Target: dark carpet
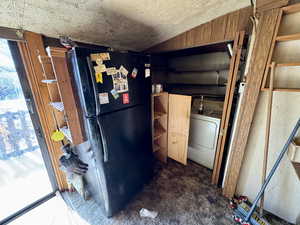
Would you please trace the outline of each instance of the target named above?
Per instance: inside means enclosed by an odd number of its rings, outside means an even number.
[[[74,210],[91,225],[180,225],[228,225],[235,224],[232,219],[232,210],[228,208],[228,200],[221,195],[221,190],[210,184],[211,171],[195,163],[189,161],[186,167],[170,159],[168,163],[163,165],[159,164],[156,167],[156,174],[153,180],[149,185],[145,186],[144,190],[136,196],[130,204],[121,212],[112,218],[108,219],[102,214],[100,208],[91,200],[85,202],[77,193],[65,193],[64,197],[68,205]],[[140,217],[139,212],[141,208],[145,208],[149,210],[158,211],[158,216],[154,219]],[[274,216],[267,215],[271,225],[288,225],[289,223],[283,221]]]

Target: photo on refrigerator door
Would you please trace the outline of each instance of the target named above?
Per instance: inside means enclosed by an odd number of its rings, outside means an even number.
[[[128,83],[127,76],[124,74],[120,72],[115,73],[117,74],[112,75],[114,90],[116,90],[117,93],[121,93],[129,91],[128,90]]]

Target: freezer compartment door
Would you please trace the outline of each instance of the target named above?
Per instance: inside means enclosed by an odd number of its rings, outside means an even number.
[[[109,54],[109,60],[104,60],[97,64],[97,60],[95,56],[102,54],[100,53],[90,55],[90,68],[91,78],[94,79],[96,87],[95,88],[100,101],[100,113],[103,114],[108,113],[141,104],[146,104],[150,101],[151,87],[151,83],[150,78],[145,78],[145,64],[147,61],[147,57],[139,54],[131,53],[108,52],[105,54]]]
[[[103,134],[104,144],[107,149],[108,155],[108,161],[104,163],[104,172],[105,174],[109,201],[108,204],[108,215],[110,216],[122,209],[131,198],[142,188],[145,183],[149,181],[152,175],[152,164],[151,127],[151,120],[150,108],[143,106],[137,106],[128,109],[101,116],[101,123]]]

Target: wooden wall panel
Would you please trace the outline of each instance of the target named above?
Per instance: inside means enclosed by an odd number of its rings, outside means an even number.
[[[38,55],[47,56],[43,45],[42,36],[38,34],[30,32],[25,32],[24,37],[27,42],[19,42],[19,47],[22,57],[26,72],[33,95],[36,106],[46,142],[51,159],[53,168],[55,172],[56,179],[60,190],[62,191],[68,189],[68,186],[65,175],[59,168],[59,162],[58,158],[62,153],[60,149],[62,143],[58,142],[54,142],[50,139],[52,132],[56,130],[55,122],[52,115],[50,108],[50,98],[48,90],[47,85],[40,81],[44,79],[43,70],[38,58]]]
[[[204,43],[209,43],[211,37],[212,27],[210,22],[209,22],[196,27],[186,32],[186,38],[187,38],[186,42],[188,49],[189,47],[198,46]]]
[[[264,13],[261,17],[259,22],[250,65],[247,77],[247,81],[238,117],[235,136],[233,138],[232,152],[228,163],[228,171],[225,178],[225,183],[223,193],[226,197],[232,197],[235,193],[244,154],[246,147],[250,129],[259,95],[261,85],[269,54],[274,37],[274,33],[278,25],[278,20],[280,13],[280,9],[274,9]]]
[[[234,40],[235,34],[240,31],[245,30],[247,35],[251,30],[251,24],[250,17],[252,14],[252,7],[247,7],[227,14],[217,18],[209,22],[202,24],[179,35],[175,37],[149,48],[146,52],[161,52],[177,50],[205,45],[212,43]]]
[[[240,11],[236,11],[228,15],[227,18],[227,23],[225,33],[224,39],[234,39],[236,34],[236,31],[239,30],[240,14]]]
[[[253,8],[251,7],[247,7],[240,10],[239,11],[239,18],[238,31],[244,31],[247,33],[245,34],[250,34],[252,31],[252,23],[250,19],[250,18],[253,14]]]
[[[212,28],[211,39],[210,37],[211,42],[219,42],[221,40],[225,40],[225,35],[227,27],[228,15],[225,15],[216,19],[212,20],[211,25],[212,23]]]

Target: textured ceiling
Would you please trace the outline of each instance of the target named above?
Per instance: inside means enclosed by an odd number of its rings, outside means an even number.
[[[248,6],[251,2],[247,0],[141,0],[0,0],[0,26],[15,28],[23,27],[23,29],[45,34],[46,36],[57,37],[60,35],[65,35],[69,36],[75,40],[126,49],[142,50],[168,39],[191,28],[232,11]]]

